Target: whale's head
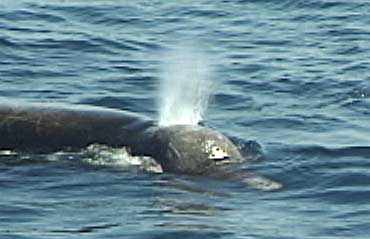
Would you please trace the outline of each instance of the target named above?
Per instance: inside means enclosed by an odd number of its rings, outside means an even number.
[[[172,125],[174,126],[159,127],[152,132],[151,155],[160,163],[164,171],[183,174],[206,174],[215,170],[215,168],[224,166],[228,164],[244,161],[245,159],[240,152],[237,146],[230,141],[226,136],[219,132],[205,127],[188,125]]]

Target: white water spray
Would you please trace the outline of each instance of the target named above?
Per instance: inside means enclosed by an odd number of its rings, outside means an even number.
[[[193,47],[187,46],[177,47],[170,51],[162,57],[162,71],[159,94],[159,106],[160,110],[159,121],[159,126],[165,126],[179,124],[197,125],[203,119],[213,88],[210,80],[211,76],[211,67],[208,61],[206,54],[195,50]]]

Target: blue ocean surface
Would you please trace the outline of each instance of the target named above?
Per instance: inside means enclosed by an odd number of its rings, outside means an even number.
[[[215,85],[203,124],[226,134],[243,145],[259,149],[259,159],[243,164],[245,169],[281,182],[285,186],[280,190],[266,192],[237,183],[209,178],[150,173],[140,170],[110,165],[89,164],[76,156],[45,160],[41,156],[3,155],[0,159],[0,239],[47,238],[295,238],[370,238],[370,2],[366,0],[272,0],[174,1],[158,0],[84,1],[0,0],[0,100],[19,100],[52,103],[85,104],[132,111],[156,119],[159,113],[158,100],[158,84],[160,80],[163,52],[185,42],[197,51],[205,52],[212,65],[211,80]]]

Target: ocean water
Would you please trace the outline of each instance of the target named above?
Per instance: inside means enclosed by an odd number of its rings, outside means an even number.
[[[258,148],[260,156],[258,160],[242,165],[247,169],[274,179],[285,185],[281,190],[270,192],[261,191],[235,183],[211,179],[206,177],[189,177],[166,174],[148,173],[138,168],[106,163],[90,163],[72,155],[44,158],[40,156],[2,155],[0,161],[0,238],[201,238],[370,238],[370,16],[370,2],[365,0],[287,0],[277,1],[235,0],[213,1],[209,0],[185,1],[146,0],[128,1],[83,1],[1,0],[0,5],[0,96],[8,100],[22,100],[94,105],[132,111],[154,118],[159,118],[158,95],[163,66],[163,53],[181,44],[192,47],[192,52],[205,54],[211,71],[207,76],[212,83],[212,93],[207,110],[202,118],[202,124],[218,129],[245,146]],[[181,76],[173,72],[174,79]]]

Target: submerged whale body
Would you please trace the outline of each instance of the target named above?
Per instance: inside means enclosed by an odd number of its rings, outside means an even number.
[[[0,104],[0,149],[40,153],[45,153],[83,148],[96,143],[116,147],[127,147],[133,155],[150,156],[160,164],[164,172],[180,174],[215,175],[224,175],[229,174],[227,168],[231,165],[245,160],[237,148],[229,139],[219,132],[201,126],[183,125],[176,125],[160,127],[152,120],[144,118],[135,114],[123,111],[90,106],[55,106],[35,104]],[[275,189],[282,186],[262,177],[254,176],[244,178],[247,184],[268,184],[269,189]]]

